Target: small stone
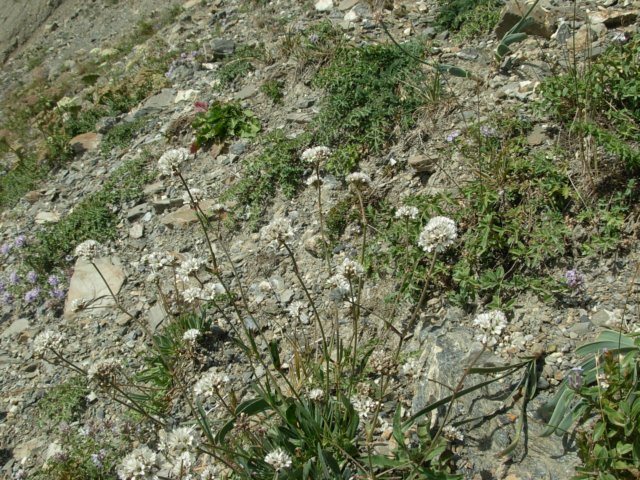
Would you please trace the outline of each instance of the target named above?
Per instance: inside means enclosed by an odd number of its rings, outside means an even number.
[[[131,208],[127,211],[127,219],[130,223],[140,218],[149,210],[149,205],[146,203],[144,203]]]
[[[437,165],[437,158],[432,158],[424,154],[416,154],[409,157],[408,162],[409,166],[418,172],[422,172],[431,173],[435,172]]]
[[[536,125],[532,130],[527,136],[527,143],[531,146],[537,146],[545,144],[548,138],[545,127],[541,125]]]
[[[314,7],[316,11],[324,12],[325,11],[330,11],[333,7],[333,0],[319,0],[315,3]]]
[[[251,84],[244,87],[239,91],[235,94],[235,98],[239,100],[244,100],[252,97],[258,92],[258,88],[254,85]]]
[[[338,9],[341,11],[346,11],[352,8],[359,3],[360,0],[344,0],[338,5]]]
[[[0,336],[0,338],[8,338],[13,336],[18,335],[29,329],[30,325],[29,320],[25,318],[21,318],[14,321]]]
[[[60,214],[56,212],[41,211],[36,215],[35,220],[35,224],[57,223],[60,219]]]
[[[232,55],[235,51],[235,43],[232,39],[220,38],[216,38],[211,41],[210,45],[213,55],[213,59],[220,59]]]
[[[144,226],[139,223],[135,223],[129,230],[129,236],[134,239],[139,239],[143,237],[144,235]]]

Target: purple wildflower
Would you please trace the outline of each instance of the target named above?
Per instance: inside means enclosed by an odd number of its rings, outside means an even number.
[[[208,111],[209,106],[207,102],[203,101],[196,101],[194,104],[195,112],[199,113],[203,113]]]
[[[6,290],[6,284],[2,281],[0,281],[0,293],[4,293]]]
[[[41,292],[41,290],[39,287],[35,287],[25,293],[24,299],[26,303],[31,303],[37,299]]]
[[[0,248],[0,253],[4,255],[7,255],[10,251],[12,247],[12,245],[6,243],[1,245]]]
[[[54,287],[58,286],[60,282],[59,278],[55,275],[50,275],[47,281],[50,286]]]
[[[575,269],[571,269],[573,270],[568,270],[565,274],[565,279],[568,287],[574,290],[581,289],[584,285],[584,277],[581,272]]]
[[[103,467],[103,463],[102,463],[106,456],[107,452],[105,449],[101,449],[98,453],[91,454],[91,459],[92,463],[97,467],[95,468],[101,468]]]
[[[17,248],[21,248],[25,245],[26,241],[26,237],[23,235],[18,235],[15,239],[14,243]]]
[[[462,134],[461,133],[459,130],[455,130],[453,131],[447,135],[446,140],[449,143],[455,142],[453,141]]]
[[[487,125],[482,125],[480,128],[480,134],[487,138],[496,136],[496,131],[494,128],[486,126]]]
[[[38,276],[36,272],[34,271],[29,271],[26,276],[26,278],[31,284],[36,283]]]
[[[8,292],[6,292],[3,297],[3,300],[6,305],[12,305],[14,301],[14,298],[12,294]]]
[[[64,290],[56,288],[50,291],[49,292],[50,297],[51,297],[57,300],[62,300],[64,299],[66,294]]]
[[[20,282],[20,278],[17,272],[14,271],[10,273],[9,280],[12,285],[15,285],[19,283]]]

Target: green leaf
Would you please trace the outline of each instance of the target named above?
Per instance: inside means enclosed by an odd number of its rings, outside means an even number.
[[[472,74],[466,70],[459,67],[454,66],[445,64],[438,64],[436,68],[439,72],[443,73],[447,73],[455,77],[464,78],[471,78]]]

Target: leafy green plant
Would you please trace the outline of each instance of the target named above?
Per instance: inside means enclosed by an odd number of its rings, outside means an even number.
[[[207,112],[198,114],[191,124],[195,132],[195,141],[192,148],[198,149],[206,145],[213,143],[223,143],[234,138],[254,138],[261,129],[260,121],[253,112],[242,108],[238,103],[229,103],[215,102],[209,108]]]
[[[321,111],[312,122],[315,144],[333,146],[350,144],[360,145],[363,153],[369,151],[377,154],[393,139],[395,127],[405,132],[414,122],[413,113],[422,103],[422,98],[416,89],[407,87],[408,84],[418,82],[423,78],[424,74],[415,61],[393,45],[370,45],[362,47],[345,47],[338,50],[330,63],[319,71],[313,82],[314,86],[324,89],[327,95]],[[422,52],[423,47],[417,43],[405,45],[413,54],[419,56]],[[341,121],[335,122],[338,117]]]
[[[580,365],[571,371],[549,404],[553,412],[544,435],[563,435],[576,425],[578,429],[577,443],[579,455],[584,464],[577,469],[576,480],[599,479],[632,479],[638,477],[640,461],[640,388],[638,369],[640,357],[640,340],[637,335],[629,335],[609,330],[601,333],[595,341],[587,343],[576,350],[576,354],[584,358]]]
[[[309,143],[309,135],[304,134],[294,138],[289,138],[281,131],[277,130],[266,135],[260,139],[262,150],[256,157],[246,160],[244,166],[243,177],[224,194],[225,199],[231,197],[236,199],[243,205],[248,205],[250,218],[255,222],[266,205],[267,200],[273,197],[278,190],[288,197],[293,197],[302,183],[303,174],[305,167],[299,158],[301,152]]]
[[[255,69],[252,60],[260,59],[264,57],[264,51],[260,47],[244,45],[239,48],[231,57],[227,59],[217,72],[217,77],[223,87],[229,87],[234,85],[237,80],[246,77],[247,74]]]
[[[628,171],[635,172],[640,165],[640,153],[637,142],[640,132],[640,45],[640,39],[636,38],[625,44],[613,46],[597,58],[588,63],[582,71],[578,71],[577,66],[572,67],[566,74],[550,77],[541,86],[542,99],[540,106],[570,128],[569,132],[573,134],[582,142],[585,137],[589,136],[608,153],[621,161]],[[597,164],[587,165],[590,170],[597,170]]]
[[[76,376],[61,384],[52,387],[42,399],[37,402],[37,416],[41,422],[49,428],[55,428],[62,422],[71,422],[77,419],[85,410],[87,406],[86,397],[89,393],[89,391],[86,379]]]
[[[283,89],[284,85],[283,82],[276,80],[269,80],[261,85],[260,90],[262,92],[268,97],[269,97],[274,104],[281,104],[284,97]]]
[[[436,18],[436,24],[442,28],[454,31],[460,31],[464,30],[469,22],[477,23],[479,19],[479,13],[488,11],[492,12],[487,20],[487,24],[480,27],[473,26],[473,30],[479,30],[481,34],[491,29],[493,25],[489,23],[489,19],[495,23],[494,16],[495,17],[494,11],[499,9],[499,3],[493,0],[447,0],[439,2],[439,7],[438,14]]]

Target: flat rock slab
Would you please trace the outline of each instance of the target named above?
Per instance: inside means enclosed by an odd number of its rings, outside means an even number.
[[[85,259],[79,258],[76,263],[73,274],[70,281],[70,285],[65,304],[64,315],[68,317],[74,314],[71,308],[73,301],[79,299],[84,299],[90,303],[88,307],[92,310],[97,308],[101,309],[114,305],[114,301],[105,283],[106,280],[113,293],[117,295],[125,280],[126,276],[120,265],[120,261],[115,257],[108,257],[104,258],[98,258],[94,261],[104,278],[103,280],[92,264]]]
[[[175,211],[165,215],[161,220],[162,224],[170,228],[180,228],[189,225],[198,221],[195,211],[188,205],[185,205]],[[206,212],[215,202],[209,200],[205,200],[200,203],[202,210]]]
[[[69,141],[69,145],[76,154],[81,154],[87,151],[95,151],[100,143],[100,135],[94,132],[90,132],[86,133],[80,134],[74,137]]]

